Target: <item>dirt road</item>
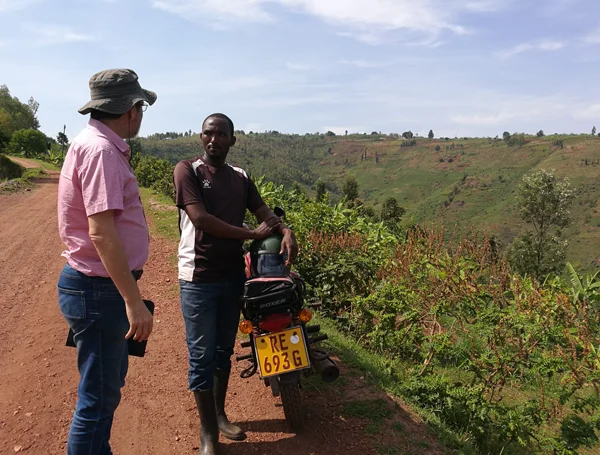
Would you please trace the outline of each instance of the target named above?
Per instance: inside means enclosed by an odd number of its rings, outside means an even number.
[[[30,192],[0,196],[0,411],[0,454],[63,454],[76,397],[77,373],[74,349],[64,347],[67,327],[58,309],[55,285],[65,260],[61,257],[62,245],[57,235],[56,204],[58,175],[52,174]],[[150,259],[141,282],[143,294],[157,303],[155,331],[150,339],[145,359],[132,358],[122,401],[115,418],[112,441],[114,453],[119,455],[174,454],[195,454],[198,446],[198,420],[192,397],[187,390],[187,360],[183,324],[178,301],[176,266],[170,259],[176,247],[172,241],[152,238]],[[339,387],[304,390],[309,416],[307,428],[300,434],[290,433],[283,419],[283,410],[256,376],[244,381],[238,377],[242,367],[235,364],[228,408],[230,416],[248,432],[248,439],[240,443],[224,442],[222,452],[226,454],[315,455],[331,454],[360,455],[382,453],[442,453],[421,424],[401,409],[397,409],[395,419],[405,431],[393,442],[411,448],[411,452],[383,450],[392,442],[376,432],[364,432],[369,420],[344,416],[344,403],[352,399],[377,395],[358,378],[342,381]],[[385,395],[379,394],[388,403],[392,403]]]

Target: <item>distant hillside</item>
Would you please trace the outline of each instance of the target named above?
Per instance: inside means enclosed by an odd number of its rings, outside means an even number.
[[[256,176],[265,175],[271,180],[289,187],[297,183],[307,188],[311,188],[319,177],[318,168],[318,163],[325,159],[332,144],[319,136],[312,135],[302,136],[297,136],[277,134],[237,134],[237,145],[231,151],[227,161],[242,167]],[[198,134],[187,137],[180,137],[169,139],[146,138],[141,141],[145,153],[167,159],[174,163],[182,159],[188,159],[203,153]]]
[[[447,140],[416,138],[416,146],[406,146],[404,139],[381,135],[336,137],[309,135],[253,134],[238,136],[238,143],[231,153],[230,161],[243,166],[255,175],[263,175],[290,188],[297,182],[311,194],[318,178],[322,178],[335,197],[340,198],[339,190],[346,176],[353,175],[360,184],[360,198],[378,209],[386,198],[393,195],[407,211],[404,219],[422,223],[433,222],[443,224],[451,231],[465,232],[471,228],[495,235],[505,247],[524,227],[518,216],[514,201],[515,190],[523,175],[539,169],[555,170],[558,177],[568,177],[579,192],[573,208],[575,223],[566,233],[570,241],[568,259],[581,269],[600,267],[600,138],[588,135],[570,136],[524,137],[526,144],[509,146],[503,140],[466,138]],[[202,153],[199,138],[195,135],[168,140],[143,139],[144,150],[148,153],[175,161]]]

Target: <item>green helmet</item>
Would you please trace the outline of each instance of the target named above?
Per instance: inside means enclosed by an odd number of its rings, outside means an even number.
[[[268,277],[286,276],[287,274],[285,263],[287,259],[287,254],[280,254],[282,239],[284,238],[279,234],[274,234],[264,239],[252,241],[249,249],[253,275]]]

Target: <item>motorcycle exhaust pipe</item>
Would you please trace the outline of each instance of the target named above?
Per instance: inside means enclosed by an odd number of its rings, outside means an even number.
[[[313,360],[315,369],[321,377],[323,381],[327,383],[331,383],[335,381],[339,376],[340,372],[338,367],[329,357],[325,357],[321,359],[317,359]]]

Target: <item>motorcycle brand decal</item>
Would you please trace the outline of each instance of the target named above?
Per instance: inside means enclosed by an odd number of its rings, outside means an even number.
[[[272,302],[262,303],[264,304],[259,304],[258,307],[260,309],[270,308],[271,307],[280,305],[286,303],[287,299],[281,299]]]

